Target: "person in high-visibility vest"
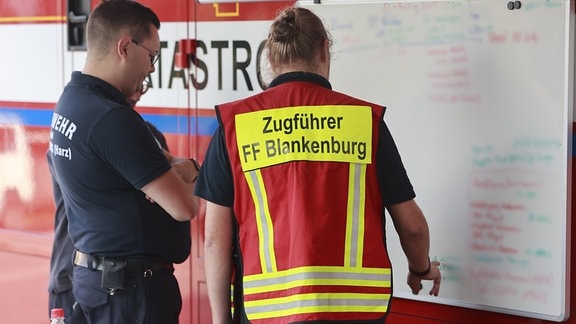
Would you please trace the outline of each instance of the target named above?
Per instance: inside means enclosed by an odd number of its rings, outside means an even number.
[[[423,213],[415,201],[415,194],[393,139],[383,119],[385,108],[332,90],[329,81],[331,39],[318,16],[306,8],[286,8],[272,23],[266,45],[267,55],[275,78],[265,91],[245,99],[216,106],[219,126],[211,141],[194,193],[206,200],[205,239],[205,262],[207,289],[214,323],[323,323],[334,321],[340,323],[384,323],[392,294],[392,271],[385,240],[385,209],[389,211],[409,265],[408,284],[415,295],[422,289],[421,280],[433,280],[431,295],[438,295],[441,278],[438,262],[429,260],[429,229]]]

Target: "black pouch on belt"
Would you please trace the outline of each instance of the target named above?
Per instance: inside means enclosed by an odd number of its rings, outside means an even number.
[[[103,257],[101,261],[102,267],[101,287],[110,290],[115,290],[124,289],[125,282],[124,282],[127,264],[127,260],[123,259]]]

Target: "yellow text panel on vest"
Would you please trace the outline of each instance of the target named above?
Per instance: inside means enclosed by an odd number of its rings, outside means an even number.
[[[291,161],[305,160],[310,161],[326,161],[371,164],[372,146],[372,112],[370,106],[330,105],[324,106],[308,106],[290,107],[271,109],[240,114],[235,116],[235,121],[238,149],[243,171],[248,171]]]

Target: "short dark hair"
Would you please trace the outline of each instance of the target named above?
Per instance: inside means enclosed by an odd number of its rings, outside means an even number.
[[[103,0],[91,13],[88,20],[86,33],[87,45],[88,51],[94,50],[102,54],[116,41],[118,34],[127,30],[130,36],[141,41],[150,37],[151,33],[150,24],[160,30],[160,21],[157,15],[149,8],[136,1],[130,0]]]

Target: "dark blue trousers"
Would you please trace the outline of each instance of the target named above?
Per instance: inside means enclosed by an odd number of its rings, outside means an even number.
[[[79,304],[89,324],[124,324],[128,323],[149,324],[177,324],[182,305],[181,295],[177,281],[172,272],[168,271],[155,272],[150,276],[144,276],[144,273],[126,273],[125,288],[117,291],[112,295],[108,294],[105,288],[101,288],[101,271],[94,270],[78,266],[74,266],[73,285],[74,296]]]

